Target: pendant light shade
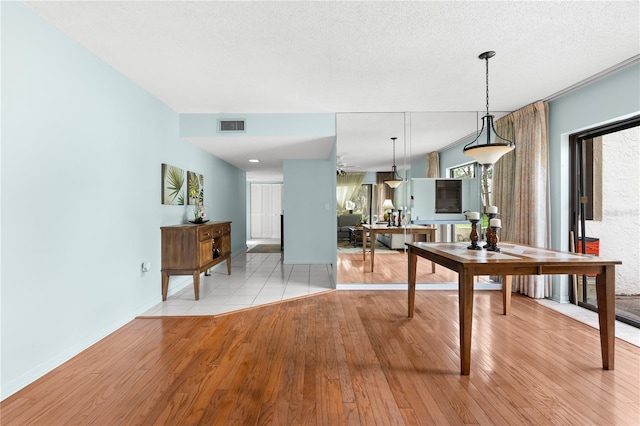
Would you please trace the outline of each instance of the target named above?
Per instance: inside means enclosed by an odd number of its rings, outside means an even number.
[[[392,179],[394,180],[389,180],[385,181],[385,184],[394,189],[399,187],[403,182],[402,180]]]
[[[391,139],[393,143],[393,159],[392,172],[393,174],[392,179],[386,180],[383,182],[386,184],[390,187],[394,189],[399,187],[404,181],[398,176],[396,172],[395,155],[395,142],[397,138],[396,137],[392,137]]]
[[[463,153],[472,157],[479,163],[485,165],[495,164],[502,156],[515,148],[515,143],[499,135],[495,129],[494,124],[494,116],[489,113],[489,91],[488,68],[488,60],[495,55],[495,51],[488,51],[479,55],[479,59],[484,59],[486,64],[486,114],[482,119],[482,127],[476,138],[464,147]],[[480,137],[486,127],[486,143],[479,143]]]
[[[514,149],[513,145],[510,145],[502,143],[494,143],[490,144],[480,145],[466,149],[464,153],[472,157],[480,164],[486,165],[495,163],[505,154]]]

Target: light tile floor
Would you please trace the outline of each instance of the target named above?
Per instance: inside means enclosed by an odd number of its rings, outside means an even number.
[[[201,275],[200,288],[200,300],[194,300],[193,286],[189,285],[170,296],[163,302],[146,311],[142,316],[182,316],[215,315],[327,291],[334,289],[331,265],[284,265],[281,254],[249,253],[245,252],[233,257],[231,261],[232,268],[231,275],[228,276],[225,262],[212,270],[210,276]],[[256,245],[255,240],[248,244],[250,248]]]
[[[563,314],[586,324],[594,328],[599,329],[598,313],[592,311],[570,303],[559,303],[549,299],[537,299],[538,303],[555,310]],[[640,347],[640,329],[625,323],[616,320],[615,325],[615,336],[620,339],[632,344]]]

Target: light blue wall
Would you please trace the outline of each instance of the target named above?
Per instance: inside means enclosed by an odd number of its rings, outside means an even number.
[[[424,155],[419,158],[421,159],[412,162],[408,171],[407,179],[418,178],[427,178],[427,164],[426,155]]]
[[[317,138],[319,140],[328,137],[335,137],[336,131],[336,118],[334,113],[269,114],[265,113],[239,114],[180,114],[180,135],[187,138],[216,137],[232,138],[237,137],[300,138],[306,140]],[[217,132],[218,120],[228,120],[241,119],[245,120],[245,131],[221,133]],[[246,234],[250,236],[250,182],[246,182],[247,195]],[[258,183],[285,183],[283,182],[261,181]]]
[[[623,119],[640,113],[640,63],[635,63],[605,77],[549,102],[549,144],[551,236],[552,249],[568,250],[569,226],[569,135],[579,131]],[[440,153],[441,173],[445,173],[446,168],[455,166],[468,162],[470,158],[462,153],[462,147],[472,139],[468,139]],[[552,299],[563,302],[568,302],[568,288],[566,276],[553,276]]]
[[[336,241],[337,237],[336,198],[336,148],[334,143],[332,153],[327,160],[285,160],[283,170],[284,184],[284,264],[336,264],[337,254],[337,248]]]
[[[473,134],[462,140],[444,151],[440,152],[439,160],[440,168],[440,177],[448,178],[447,169],[470,163],[475,161],[474,158],[463,153],[464,146],[476,138],[476,134]]]
[[[45,22],[17,2],[2,2],[2,51],[1,266],[1,346],[2,399],[115,330],[160,301],[160,226],[184,222],[186,207],[161,205],[161,163],[166,163],[205,175],[205,203],[210,206],[213,220],[232,220],[233,251],[245,248],[245,176],[244,172],[179,139],[178,115],[75,42]],[[143,261],[151,262],[151,271],[141,275],[140,266]],[[172,290],[184,282],[172,280]]]
[[[552,248],[563,250],[567,250],[569,246],[569,170],[570,166],[569,151],[569,136],[578,131],[617,121],[640,113],[640,63],[636,63],[592,83],[549,102],[550,179],[551,183],[550,199],[551,215],[551,240]],[[568,302],[568,282],[566,277],[554,277],[552,299],[564,302]]]

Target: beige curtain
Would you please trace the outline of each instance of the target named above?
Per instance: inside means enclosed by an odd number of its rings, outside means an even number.
[[[501,157],[493,166],[492,191],[492,197],[493,205],[497,206],[500,213],[500,218],[502,222],[502,228],[500,232],[500,239],[506,241],[516,241],[512,226],[514,209],[512,208],[515,179],[515,159],[516,151],[520,149],[518,143],[515,149]],[[512,116],[510,115],[500,119],[495,122],[495,126],[497,133],[509,140],[515,140]]]
[[[432,152],[427,154],[427,167],[426,178],[439,178],[440,176],[439,156],[439,152]]]
[[[351,172],[349,173],[343,173],[337,176],[337,188],[336,192],[337,202],[337,208],[340,213],[346,209],[346,202],[352,198],[355,193],[362,184],[366,173],[362,172]]]
[[[427,167],[426,178],[440,178],[439,152],[432,152],[427,154]],[[436,225],[437,231],[436,241],[443,241],[442,235],[443,236],[447,235],[448,225]]]
[[[540,100],[496,121],[496,129],[500,135],[515,141],[516,149],[503,157],[494,165],[493,178],[494,189],[493,194],[494,203],[498,208],[503,227],[500,232],[500,240],[526,244],[537,247],[548,248],[550,239],[549,205],[548,126],[548,104]],[[551,285],[550,276],[513,276],[513,290],[534,298],[543,298],[551,295]]]

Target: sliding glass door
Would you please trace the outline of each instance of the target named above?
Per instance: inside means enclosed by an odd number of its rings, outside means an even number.
[[[572,184],[570,206],[571,233],[570,238],[572,249],[579,252],[623,261],[616,269],[616,315],[618,319],[640,327],[640,263],[638,259],[638,242],[640,238],[640,155],[640,116],[631,119],[572,135],[570,139]],[[597,310],[595,291],[595,276],[585,276],[573,277],[570,295],[572,300],[589,309]]]

